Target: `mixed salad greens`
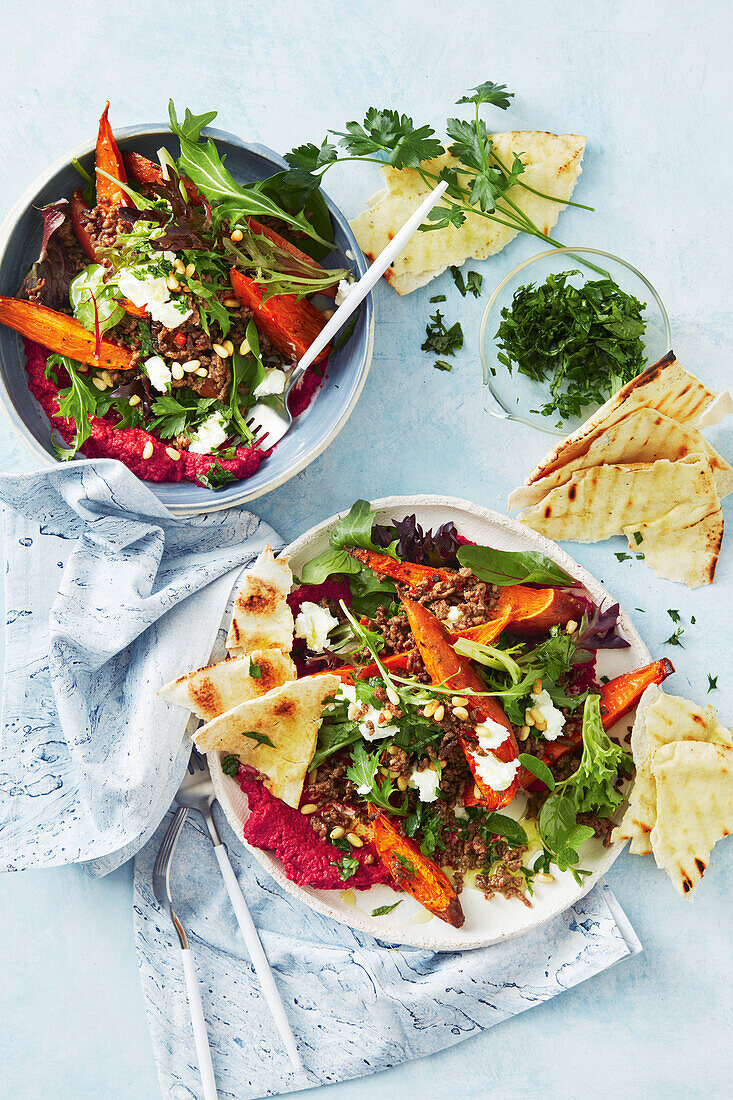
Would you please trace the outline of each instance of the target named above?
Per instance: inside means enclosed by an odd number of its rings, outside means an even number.
[[[538,873],[546,877],[553,866],[583,880],[580,849],[593,835],[608,843],[614,814],[624,799],[624,782],[633,769],[631,756],[605,732],[634,705],[648,684],[661,681],[673,668],[663,660],[599,686],[595,672],[596,650],[629,645],[617,630],[618,605],[600,610],[573,578],[542,554],[504,551],[468,543],[451,522],[426,533],[412,516],[383,525],[366,501],[358,501],[330,532],[330,547],[303,566],[299,585],[289,598],[295,617],[294,657],[301,676],[329,671],[341,679],[341,688],[324,713],[302,800],[315,833],[349,852],[349,837],[370,841],[398,887],[410,892],[439,917],[459,927],[463,917],[458,895],[467,874],[490,897],[497,893],[529,902]],[[352,857],[335,859],[344,882],[360,869]]]

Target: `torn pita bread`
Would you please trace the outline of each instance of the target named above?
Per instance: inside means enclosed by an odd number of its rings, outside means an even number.
[[[705,501],[710,511],[721,510],[709,464],[702,456],[689,455],[678,461],[661,460],[651,463],[596,466],[576,472],[567,483],[552,490],[543,500],[519,513],[519,520],[538,532],[552,539],[593,542],[605,539],[667,515],[679,504],[691,509],[696,502]]]
[[[656,783],[657,817],[651,836],[651,844],[657,865],[668,872],[677,891],[683,895],[689,893],[701,878],[707,866],[712,848],[716,842],[733,831],[733,748],[716,744],[692,742],[673,742],[661,747],[652,755],[651,772]]]
[[[498,252],[516,236],[518,231],[476,214],[468,214],[461,228],[452,226],[415,235],[384,275],[400,296],[430,282],[450,265],[461,266],[468,258],[483,259]],[[571,134],[557,135],[544,132],[515,131],[492,135],[495,151],[504,164],[511,164],[516,151],[526,168],[520,180],[537,190],[564,200],[569,199],[581,171],[580,164],[586,142],[586,138]],[[351,224],[362,251],[373,260],[408,219],[433,185],[425,183],[414,169],[397,169],[386,166],[380,169],[386,187],[368,200],[368,208]],[[513,185],[506,195],[548,235],[563,209],[562,204],[538,196],[520,185]],[[422,168],[437,175],[443,168],[456,166],[456,159],[447,153],[423,164]],[[501,198],[496,205],[498,214],[509,209]],[[461,183],[470,185],[470,179],[461,174]]]
[[[652,757],[660,747],[675,742],[699,741],[716,743],[733,748],[733,735],[718,722],[715,708],[708,706],[701,708],[681,697],[667,694],[657,685],[651,685],[644,693],[638,706],[631,738],[631,749],[636,767],[636,775],[627,810],[621,823],[612,833],[612,840],[631,839],[630,851],[635,854],[648,854],[652,851],[650,835],[655,824],[657,813],[657,791],[651,768]]]
[[[235,600],[232,619],[226,643],[227,650],[234,656],[241,656],[249,652],[271,648],[279,648],[286,655],[292,649],[294,625],[293,617],[286,599],[292,585],[292,574],[287,558],[275,558],[268,544],[246,575]]]
[[[648,463],[663,459],[674,461],[693,454],[701,454],[707,458],[714,475],[718,497],[722,499],[733,490],[733,468],[720,456],[698,430],[684,427],[675,420],[652,408],[642,407],[634,410],[622,419],[594,435],[586,452],[562,464],[540,480],[520,487],[511,493],[508,502],[509,509],[526,507],[539,502],[554,488],[569,481],[572,475],[579,470],[609,464]]]
[[[593,442],[614,425],[634,411],[643,407],[651,408],[676,421],[685,428],[699,428],[704,415],[706,425],[719,422],[730,410],[731,400],[729,393],[716,395],[681,367],[671,351],[662,359],[625,385],[574,432],[561,441],[531,472],[526,481],[526,485],[531,485],[552,473],[559,467],[585,454]]]
[[[713,502],[712,494],[702,494],[700,500],[677,505],[666,515],[650,522],[633,524],[624,528],[630,551],[644,554],[645,564],[661,577],[695,588],[713,582],[724,534],[724,518],[720,505]]]
[[[294,807],[298,806],[306,773],[315,749],[324,701],[336,693],[341,681],[335,675],[321,674],[287,683],[258,698],[247,701],[222,714],[198,729],[193,736],[196,745],[202,752],[221,751],[236,754],[243,763],[254,768],[264,776],[265,785],[275,797]],[[270,739],[271,745],[260,743],[253,734]]]
[[[258,651],[193,671],[162,687],[158,693],[170,703],[186,708],[207,721],[247,701],[265,695],[271,690],[297,678],[297,670],[292,660],[278,649],[259,650]]]

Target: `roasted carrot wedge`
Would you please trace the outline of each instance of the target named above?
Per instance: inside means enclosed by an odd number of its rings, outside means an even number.
[[[140,184],[156,184],[163,181],[163,175],[161,166],[151,161],[139,153],[132,151],[128,151],[123,154],[123,161],[128,177]],[[201,203],[203,199],[202,195],[191,181],[182,177],[189,198],[195,203]]]
[[[288,358],[297,360],[301,359],[326,323],[324,317],[311,303],[304,299],[298,300],[295,295],[273,296],[263,301],[261,288],[252,280],[233,267],[230,274],[233,289],[241,302],[253,311],[255,323],[279,351]],[[315,364],[324,363],[332,349],[330,343],[316,358]]]
[[[384,554],[359,548],[347,547],[348,553],[380,575],[388,577],[410,587],[414,587],[426,580],[444,581],[450,579],[455,575],[453,570],[434,568],[409,562],[403,562]]]
[[[404,597],[402,601],[405,608],[416,645],[433,683],[442,684],[454,690],[467,690],[483,694],[486,690],[484,683],[468,659],[457,654],[453,648],[448,631],[438,619],[421,604]],[[513,729],[500,704],[496,699],[483,695],[475,699],[467,698],[465,705],[476,725],[480,724],[488,719],[505,727],[509,734],[494,752],[494,756],[504,764],[517,759],[518,751]],[[480,775],[474,751],[478,741],[466,735],[460,737],[466,759],[482,796],[482,804],[491,809],[497,809],[506,805],[511,801],[519,787],[519,771],[505,790],[497,791],[490,787]]]
[[[660,684],[675,671],[671,662],[665,658],[634,671],[617,677],[600,688],[602,724],[605,730],[609,729],[637,704],[647,687],[653,684]],[[574,751],[582,742],[582,734],[579,729],[575,734],[548,744],[541,758],[550,768],[560,760]],[[520,783],[523,788],[529,787],[536,780],[532,774],[523,768],[521,772]]]
[[[345,665],[328,670],[329,674],[335,675],[341,678],[342,682],[350,682],[354,679],[366,680],[373,676],[379,676],[379,669],[376,663],[372,662],[359,669],[352,665]],[[398,672],[406,670],[410,651],[402,653],[389,655],[382,660],[384,667],[391,671]]]
[[[660,684],[675,671],[671,662],[666,657],[634,671],[617,677],[600,688],[602,724],[606,730],[610,729],[614,724],[638,703],[646,688],[653,684]]]
[[[456,890],[444,872],[429,858],[422,854],[417,844],[399,832],[384,813],[370,806],[371,813],[376,813],[373,823],[373,840],[379,858],[395,880],[396,884],[412,896],[430,912],[453,927],[460,928],[464,923],[465,918]]]
[[[107,103],[100,119],[98,135],[96,146],[96,168],[102,170],[115,179],[125,183],[127,179],[123,159],[114,137],[108,118],[109,101]],[[105,176],[97,173],[96,178],[96,192],[98,204],[108,206],[125,205],[128,201],[126,193]]]
[[[0,322],[50,350],[91,366],[117,370],[130,370],[132,351],[106,340],[102,339],[99,356],[95,355],[96,342],[95,334],[87,330],[76,320],[36,303],[7,297],[0,297]]]

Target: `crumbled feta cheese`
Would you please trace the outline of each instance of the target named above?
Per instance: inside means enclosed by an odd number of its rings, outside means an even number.
[[[172,377],[170,369],[161,357],[156,355],[151,357],[144,362],[143,367],[151,383],[155,389],[162,393],[166,392],[168,386],[170,385]]]
[[[446,618],[447,618],[447,621],[452,623],[456,621],[461,618],[461,613],[458,607],[452,605],[448,610]]]
[[[546,730],[539,731],[546,740],[554,741],[560,736],[565,725],[565,718],[561,711],[555,707],[547,690],[543,689],[540,693],[531,695],[534,707],[538,709],[547,723]]]
[[[308,649],[312,652],[322,652],[327,646],[329,632],[338,624],[338,620],[326,609],[315,603],[309,602],[302,602],[300,611],[295,620],[295,636],[305,640]]]
[[[164,276],[153,275],[148,267],[141,267],[120,270],[117,277],[117,285],[120,293],[137,307],[147,309],[152,319],[161,323],[167,328],[176,328],[192,315],[192,310],[186,308],[184,300],[172,299]]]
[[[257,398],[261,398],[269,395],[280,394],[284,391],[287,379],[284,371],[278,368],[272,368],[266,371],[265,376],[253,392],[253,396]]]
[[[190,452],[198,454],[209,454],[227,440],[227,432],[224,420],[220,412],[215,412],[206,419],[198,428],[189,447]]]
[[[504,743],[509,735],[509,731],[506,727],[490,718],[486,718],[484,722],[476,726],[475,729],[480,747],[486,751],[494,750]]]
[[[419,800],[425,803],[433,802],[437,800],[440,781],[440,775],[436,770],[429,766],[422,771],[418,771],[415,767],[408,781],[408,786],[412,789],[417,789]]]
[[[455,805],[453,812],[455,818],[461,820],[468,819],[468,813],[465,806],[459,805]]]
[[[499,792],[506,790],[513,781],[520,765],[518,759],[505,762],[498,759],[492,752],[485,756],[473,755],[477,773],[484,783],[494,791]]]
[[[339,282],[335,297],[335,304],[337,308],[346,300],[354,284],[342,279]]]
[[[377,709],[368,704],[363,704],[357,701],[356,690],[353,685],[341,684],[334,698],[337,701],[346,701],[350,704],[347,713],[350,720],[357,722],[360,731],[364,739],[371,742],[389,736],[395,736],[399,731],[399,726],[390,723],[392,716],[391,712]],[[296,636],[297,634],[297,618],[296,620]],[[364,706],[367,710],[362,713]]]

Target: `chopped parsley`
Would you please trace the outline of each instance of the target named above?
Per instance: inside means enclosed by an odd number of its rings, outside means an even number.
[[[261,666],[257,664],[250,658],[249,674],[251,678],[257,679],[261,679],[262,673]]]
[[[643,537],[640,531],[632,532],[637,546],[643,541]]]
[[[642,315],[647,305],[624,291],[609,277],[588,281],[576,288],[569,281],[579,270],[550,274],[544,283],[523,285],[515,291],[511,307],[502,308],[500,324],[496,334],[499,361],[512,373],[514,369],[534,381],[549,382],[549,398],[537,411],[546,417],[557,412],[562,420],[581,414],[588,405],[602,403],[623,384],[640,374],[647,362],[642,338],[647,327]]]
[[[336,867],[342,881],[346,881],[356,874],[359,869],[360,865],[358,860],[352,856],[347,855],[338,861],[330,861],[330,865]]]
[[[411,873],[415,873],[415,868],[411,861],[406,857],[399,852],[394,851],[394,856],[398,861],[407,871]]]
[[[717,675],[713,677],[711,674],[707,674],[708,678],[708,686],[707,693],[718,689],[718,677]]]
[[[622,552],[616,552],[615,555],[618,561],[621,562],[632,559],[632,555]]]
[[[446,294],[439,294],[434,296],[429,299],[430,304],[434,304],[441,303],[446,301]]]
[[[231,482],[237,480],[236,475],[230,471],[227,470],[216,460],[211,463],[206,472],[197,475],[197,480],[205,487],[215,491],[219,491]]]
[[[664,644],[684,647],[680,637],[684,634],[684,628],[680,625],[675,632],[670,637],[665,640]]]
[[[240,762],[238,757],[234,754],[228,754],[223,758],[221,767],[224,773],[234,778],[238,777],[239,768]]]
[[[681,618],[679,610],[675,609],[667,609],[667,613],[670,617],[673,623],[681,623]]]
[[[464,345],[464,336],[460,322],[456,322],[449,328],[445,325],[444,315],[437,309],[435,314],[431,315],[426,328],[426,338],[422,346],[422,350],[440,355],[454,356]]]
[[[439,370],[448,372],[452,370],[452,364],[444,360],[436,360],[434,364],[434,368]]]
[[[457,266],[451,265],[450,270],[452,277],[457,288],[462,297],[466,297],[467,293],[471,293],[476,298],[480,297],[482,290],[482,275],[475,271],[469,271],[464,279],[463,274]]]
[[[392,912],[398,906],[401,904],[401,900],[398,901],[390,905],[385,905],[374,909],[371,914],[372,917],[377,917],[386,915]]]

